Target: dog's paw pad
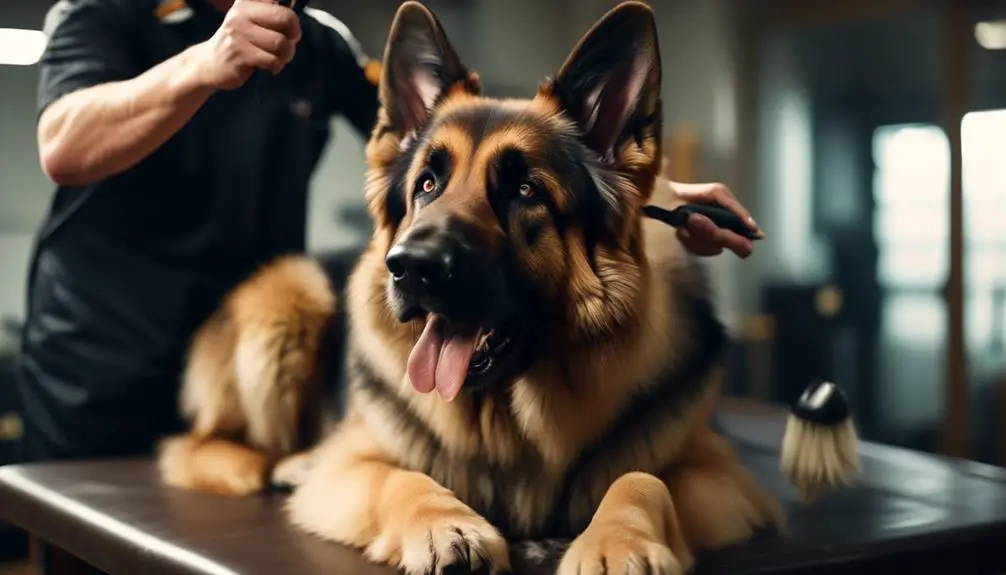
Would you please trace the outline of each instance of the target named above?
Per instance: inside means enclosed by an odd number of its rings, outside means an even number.
[[[651,573],[655,575],[684,575],[685,570],[668,546],[661,542],[616,528],[608,529],[602,526],[590,527],[573,543],[560,564],[557,575],[626,575],[640,573]]]
[[[415,518],[405,527],[402,537],[400,567],[410,575],[430,574],[443,575],[452,575],[456,573],[475,573],[489,575],[508,572],[510,568],[507,542],[492,525],[469,509],[454,509],[450,510],[420,513],[421,518]],[[374,549],[373,554],[387,553],[387,549]]]

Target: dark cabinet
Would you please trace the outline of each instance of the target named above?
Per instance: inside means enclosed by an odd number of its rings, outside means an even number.
[[[835,351],[837,347],[838,333],[842,315],[842,295],[834,286],[815,284],[778,284],[766,286],[763,292],[762,311],[772,318],[774,334],[771,349],[771,364],[773,368],[771,387],[771,400],[791,405],[811,381],[818,379],[837,380]]]
[[[16,442],[20,437],[22,426],[16,403],[17,399],[14,376],[14,360],[12,356],[0,355],[0,465],[14,462],[14,447]]]

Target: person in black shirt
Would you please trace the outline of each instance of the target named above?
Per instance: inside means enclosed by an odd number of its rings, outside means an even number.
[[[262,263],[280,254],[304,251],[309,181],[329,138],[331,117],[340,113],[363,135],[368,137],[378,109],[376,61],[366,57],[347,28],[328,13],[308,8],[302,13],[262,0],[60,0],[45,19],[48,43],[39,65],[38,147],[43,170],[58,186],[50,211],[40,230],[29,272],[28,304],[18,371],[25,430],[22,454],[24,460],[96,458],[148,453],[160,436],[179,428],[176,394],[186,346],[191,335],[229,290]]]
[[[159,438],[181,428],[176,398],[188,340],[228,291],[265,262],[281,254],[304,251],[309,181],[329,138],[330,119],[339,113],[367,137],[377,116],[379,63],[366,57],[349,31],[331,15],[308,7],[302,14],[268,0],[60,0],[45,19],[48,43],[39,65],[38,147],[43,170],[59,187],[39,233],[29,272],[28,303],[17,379],[25,422],[23,460],[108,458],[150,453]],[[694,216],[681,236],[691,251],[708,256],[728,248],[744,257],[752,250],[750,241]],[[671,185],[683,201],[718,201],[749,217],[721,184]]]

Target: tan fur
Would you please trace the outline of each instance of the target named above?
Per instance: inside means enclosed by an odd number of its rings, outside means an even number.
[[[695,552],[743,541],[761,528],[784,525],[782,507],[743,467],[729,444],[709,427],[720,389],[721,369],[704,374],[694,395],[673,400],[655,400],[645,413],[618,432],[636,396],[666,387],[660,374],[673,373],[694,358],[699,319],[674,303],[707,297],[706,288],[672,229],[639,217],[639,209],[650,201],[668,207],[675,201],[658,175],[660,164],[659,123],[614,149],[621,203],[606,224],[605,239],[588,248],[585,229],[575,223],[560,230],[542,209],[527,208],[502,228],[486,198],[487,168],[503,147],[518,148],[530,156],[543,153],[536,135],[541,125],[560,130],[569,124],[549,83],[532,100],[498,101],[480,96],[473,75],[448,87],[434,112],[439,119],[482,105],[517,113],[526,120],[488,132],[477,141],[449,122],[425,136],[405,174],[410,183],[419,176],[421,157],[434,146],[447,147],[453,159],[451,179],[437,200],[418,212],[410,200],[400,223],[387,217],[395,165],[410,135],[395,133],[389,112],[383,108],[368,148],[367,202],[374,219],[374,235],[347,284],[349,387],[345,417],[313,452],[297,454],[296,418],[304,417],[304,399],[317,383],[321,337],[336,304],[324,275],[305,260],[281,260],[239,287],[194,339],[182,405],[193,421],[192,437],[169,440],[162,452],[163,476],[172,485],[236,494],[253,491],[252,473],[286,455],[273,476],[298,485],[288,504],[289,519],[300,528],[328,540],[357,547],[371,560],[394,565],[412,574],[438,572],[453,558],[495,573],[511,567],[507,543],[565,529],[581,529],[561,563],[561,574],[627,573],[632,568],[679,574],[693,565]],[[469,222],[489,251],[508,241],[525,274],[559,310],[560,322],[542,328],[552,348],[504,392],[460,396],[448,404],[435,393],[417,394],[406,376],[406,363],[426,319],[398,323],[387,303],[388,270],[384,260],[393,243],[414,226],[449,216]],[[565,207],[564,182],[548,171],[538,178],[555,205]],[[520,231],[529,221],[542,224],[534,247],[520,243]],[[657,97],[642,101],[643,110],[659,116]],[[385,109],[390,98],[387,77],[381,86]],[[202,438],[230,438],[234,443],[211,443]],[[221,478],[232,468],[234,486]]]
[[[265,454],[242,444],[222,439],[208,439],[190,435],[167,438],[161,443],[158,460],[161,477],[169,486],[210,492],[227,496],[245,496],[261,491],[265,484],[269,462]]]
[[[487,558],[497,568],[505,569],[509,566],[506,543],[494,527],[461,502],[449,491],[424,474],[403,469],[393,458],[389,458],[379,440],[375,441],[367,424],[351,416],[322,447],[311,473],[291,499],[289,507],[292,521],[303,529],[326,538],[361,547],[372,560],[400,565],[410,573],[431,573],[435,566],[435,555],[448,556],[453,545],[471,549],[471,567],[476,568]]]
[[[666,486],[659,478],[646,473],[630,472],[620,477],[612,483],[601,501],[590,525],[576,540],[565,555],[558,569],[558,575],[579,575],[583,573],[605,573],[611,571],[618,573],[683,573],[694,561],[691,550],[685,541],[675,506]]]
[[[327,278],[313,261],[291,258],[277,261],[264,269],[253,279],[239,288],[228,303],[229,315],[238,329],[234,350],[235,383],[248,424],[246,430],[249,442],[274,456],[289,455],[299,446],[298,421],[306,402],[316,398],[318,381],[315,367],[319,345],[328,321],[334,311],[335,301]]]
[[[161,469],[168,483],[185,487],[212,485],[211,491],[242,496],[261,489],[269,463],[304,448],[299,434],[303,418],[316,418],[318,377],[316,363],[323,335],[336,304],[326,276],[312,259],[282,258],[264,267],[231,293],[218,311],[195,335],[183,379],[180,410],[192,423],[190,435],[165,441],[159,453]],[[192,462],[211,460],[217,456],[234,461],[234,473],[241,478],[232,485],[220,480],[221,470],[232,468],[228,461],[216,466]]]

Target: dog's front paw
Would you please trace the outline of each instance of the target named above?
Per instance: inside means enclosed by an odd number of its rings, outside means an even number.
[[[397,565],[410,575],[469,573],[495,574],[508,572],[510,568],[507,542],[489,522],[452,496],[438,494],[429,496],[428,500],[418,503],[416,507],[389,524],[384,531],[366,550],[366,554],[373,560]]]
[[[589,526],[580,536],[575,539],[561,561],[556,575],[628,575],[633,574],[682,575],[687,572],[666,544],[623,524],[614,521]]]
[[[292,490],[299,486],[304,480],[307,474],[313,466],[315,460],[313,454],[309,452],[301,452],[287,457],[279,461],[273,469],[270,475],[270,482],[273,487],[286,490]]]

